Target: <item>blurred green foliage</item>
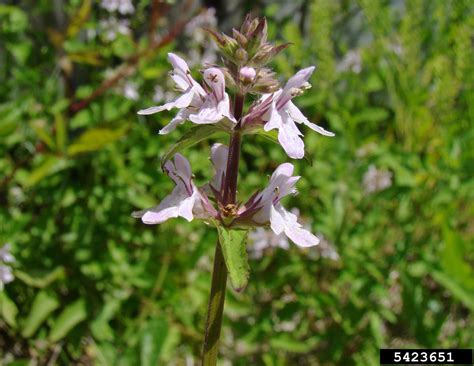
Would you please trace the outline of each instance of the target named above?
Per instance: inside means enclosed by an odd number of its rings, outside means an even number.
[[[327,258],[320,249],[267,249],[262,258],[251,260],[251,281],[243,293],[228,292],[221,349],[222,359],[237,365],[378,365],[379,347],[473,347],[474,294],[474,184],[473,7],[471,1],[375,1],[313,0],[294,3],[271,3],[260,11],[268,17],[272,37],[294,43],[273,62],[283,81],[301,67],[317,64],[312,90],[295,101],[311,119],[337,133],[335,138],[325,138],[306,130],[305,142],[313,163],[297,161],[297,171],[303,176],[298,186],[300,193],[291,202],[317,233],[323,234],[340,258]],[[143,119],[134,112],[152,103],[154,85],[168,85],[166,51],[200,54],[204,50],[182,31],[173,42],[143,55],[153,38],[165,37],[177,21],[179,4],[153,22],[149,1],[136,1],[134,14],[113,16],[129,20],[130,31],[108,36],[101,21],[112,16],[95,1],[52,1],[5,1],[0,6],[0,243],[11,242],[16,261],[13,265],[16,279],[0,293],[0,363],[8,365],[51,364],[144,365],[169,364],[182,365],[199,360],[216,232],[198,224],[180,220],[149,228],[129,216],[132,211],[156,204],[173,186],[159,170],[160,157],[190,124],[167,136],[157,136],[158,128],[166,124],[173,113]],[[255,135],[244,141],[239,194],[243,200],[266,183],[261,179],[287,158],[281,148]],[[202,183],[212,172],[207,156],[212,141],[205,141],[185,152]],[[362,182],[371,164],[392,174],[391,186],[369,193]],[[81,105],[105,81],[118,75],[118,82]],[[139,98],[125,89],[133,87],[138,89]]]

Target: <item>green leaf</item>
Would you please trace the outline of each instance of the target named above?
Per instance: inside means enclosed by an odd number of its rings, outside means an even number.
[[[466,243],[458,233],[444,226],[443,231],[443,236],[444,246],[440,254],[442,271],[434,271],[432,275],[434,279],[449,291],[470,310],[474,311],[474,274],[470,265],[465,259],[468,257],[468,250]]]
[[[246,245],[248,233],[248,230],[232,229],[221,226],[217,226],[220,243],[232,286],[238,292],[242,291],[246,286],[248,282],[249,274],[248,255],[247,257]]]
[[[55,124],[56,144],[57,150],[64,153],[67,140],[67,134],[66,123],[65,119],[63,115],[59,113],[58,112],[55,116]]]
[[[379,315],[375,312],[371,312],[369,315],[370,328],[375,341],[377,347],[381,347],[384,343],[383,322],[383,321]]]
[[[13,120],[3,120],[1,121],[0,122],[0,136],[6,136],[15,131],[18,126],[18,125],[17,121]]]
[[[371,108],[367,108],[358,113],[354,116],[354,119],[355,123],[362,123],[379,122],[385,120],[389,117],[389,113],[386,109],[377,107],[373,107]]]
[[[308,352],[316,346],[318,340],[314,338],[308,339],[304,341],[300,341],[296,339],[292,336],[288,334],[280,334],[270,340],[270,346],[273,348],[289,352],[298,353],[304,353]]]
[[[103,64],[100,53],[95,51],[83,51],[85,52],[80,52],[68,53],[68,56],[71,61],[75,63],[82,64],[86,64],[95,66],[99,66]]]
[[[15,6],[0,4],[0,22],[2,25],[2,33],[7,33],[9,32],[14,33],[18,33],[23,31],[28,28],[29,23],[27,14],[19,7]]]
[[[167,337],[168,331],[168,324],[165,318],[156,318],[146,323],[147,325],[143,332],[141,339],[140,352],[140,358],[142,366],[151,366],[158,365],[161,352],[164,343]]]
[[[84,0],[79,8],[71,18],[71,21],[67,27],[66,34],[68,38],[73,38],[82,28],[85,23],[89,17],[91,11],[92,5],[92,0]]]
[[[164,166],[167,161],[171,158],[177,153],[198,143],[209,138],[219,132],[224,132],[225,130],[221,127],[215,125],[209,124],[211,125],[200,125],[192,128],[188,131],[174,144],[171,147],[164,155],[161,160],[161,165]]]
[[[443,236],[444,246],[441,255],[441,264],[443,271],[451,278],[462,286],[471,291],[474,291],[474,272],[471,265],[464,259],[469,257],[468,256],[469,251],[465,242],[457,232],[445,227],[443,230]]]
[[[30,123],[30,127],[34,130],[39,139],[45,144],[53,151],[55,151],[56,147],[52,137],[50,133],[46,130],[45,122],[41,120],[37,120]]]
[[[86,306],[84,299],[80,299],[66,307],[54,323],[54,324],[49,335],[50,342],[56,342],[63,338],[68,334],[70,330],[74,328],[77,324],[86,319],[87,315]]]
[[[50,294],[45,291],[40,291],[36,296],[33,302],[31,310],[23,326],[22,335],[23,337],[28,338],[32,336],[43,322],[44,322],[53,311],[59,307],[59,302],[55,295]]]
[[[91,323],[90,327],[93,335],[95,339],[100,340],[113,340],[114,334],[113,330],[109,324],[109,322],[115,315],[120,309],[121,303],[122,305],[122,300],[114,298],[110,298],[106,300],[106,301],[104,306],[99,314],[95,320]]]
[[[26,187],[30,187],[35,185],[43,179],[48,176],[56,173],[64,169],[68,166],[68,161],[58,156],[50,155],[45,158],[42,163],[31,172],[22,183]]]
[[[67,150],[68,154],[73,156],[82,153],[91,152],[96,151],[101,149],[107,145],[116,141],[122,137],[125,133],[128,127],[123,127],[118,129],[114,130],[106,128],[92,128],[86,131],[80,136],[71,144]]]
[[[15,277],[22,281],[29,286],[34,287],[40,288],[44,288],[48,286],[55,281],[59,279],[64,278],[65,274],[64,267],[58,267],[51,271],[45,274],[37,273],[31,274],[18,270],[15,273]]]
[[[16,328],[17,324],[16,323],[16,316],[18,313],[18,309],[16,305],[8,296],[5,291],[0,291],[0,313],[2,317],[6,322],[9,325],[13,328]]]
[[[431,274],[435,280],[442,285],[448,290],[460,301],[468,308],[472,311],[474,311],[474,297],[472,293],[466,289],[461,285],[450,277],[450,276],[440,271],[435,271]]]

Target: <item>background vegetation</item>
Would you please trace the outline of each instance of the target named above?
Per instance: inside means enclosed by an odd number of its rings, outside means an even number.
[[[286,204],[298,208],[312,230],[325,238],[321,247],[305,250],[260,236],[249,247],[252,256],[250,285],[241,295],[228,290],[222,345],[222,365],[378,365],[379,347],[473,347],[474,273],[474,185],[473,7],[471,1],[391,0],[307,0],[292,2],[207,2],[217,7],[220,25],[228,30],[247,9],[268,17],[272,38],[294,43],[273,62],[283,81],[301,67],[317,64],[311,90],[296,101],[312,120],[337,133],[330,139],[308,131],[305,140],[312,162],[296,161],[300,194]],[[100,1],[6,1],[0,5],[0,243],[12,243],[14,279],[0,293],[0,363],[7,365],[93,364],[98,365],[193,365],[199,358],[216,233],[197,223],[190,225],[183,220],[148,228],[129,216],[132,211],[156,204],[172,187],[172,183],[159,169],[159,158],[189,125],[169,135],[157,136],[158,129],[168,122],[173,113],[140,118],[135,111],[170,97],[166,53],[173,50],[187,58],[197,72],[202,59],[212,62],[215,56],[199,26],[218,26],[212,11],[190,2],[171,4],[135,0],[133,12],[108,11]],[[249,137],[244,144],[240,195],[243,199],[263,184],[261,179],[287,158],[281,148],[257,137]],[[212,170],[206,154],[211,140],[186,152],[201,183],[208,179]]]

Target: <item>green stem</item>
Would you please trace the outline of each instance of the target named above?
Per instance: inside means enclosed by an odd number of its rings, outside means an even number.
[[[203,348],[202,366],[212,366],[216,365],[219,348],[219,341],[221,329],[226,289],[227,271],[220,244],[217,242],[216,246],[212,279],[211,292],[209,303],[205,337]]]
[[[211,290],[206,324],[202,358],[202,366],[215,366],[217,362],[217,358],[219,349],[219,341],[222,323],[226,290],[227,274],[227,270],[219,241],[217,241],[213,269]],[[224,205],[231,204],[235,204],[236,198],[238,174],[238,169],[240,158],[241,135],[239,130],[241,117],[242,117],[245,96],[237,94],[234,101],[234,116],[238,122],[232,134],[230,139],[226,173],[224,184]]]

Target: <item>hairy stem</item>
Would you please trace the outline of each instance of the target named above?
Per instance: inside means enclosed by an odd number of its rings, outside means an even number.
[[[213,270],[211,290],[206,325],[202,359],[202,366],[215,366],[217,362],[219,343],[224,307],[227,277],[227,270],[221,248],[220,244],[218,241],[216,246]],[[240,127],[240,121],[242,116],[245,96],[237,94],[234,101],[234,116],[238,122],[234,129],[230,138],[228,159],[224,184],[224,192],[223,197],[225,205],[231,204],[235,204],[236,199],[241,140]]]

